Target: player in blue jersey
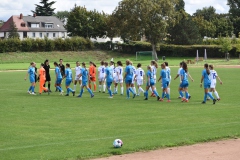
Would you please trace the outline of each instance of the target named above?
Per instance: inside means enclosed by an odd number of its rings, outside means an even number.
[[[205,94],[204,95],[204,99],[202,103],[203,104],[205,104],[207,99],[207,95],[208,96],[213,100],[213,104],[217,103],[216,102],[216,98],[215,100],[214,98],[210,92],[209,93],[209,89],[211,84],[210,75],[209,77],[210,73],[210,70],[208,64],[204,64],[204,70],[202,72],[202,76],[201,80],[200,87],[202,87],[202,83],[204,80],[204,90]]]
[[[73,82],[72,75],[72,71],[70,67],[70,64],[67,63],[66,65],[65,74],[63,78],[63,79],[66,78],[65,85],[66,85],[67,93],[65,96],[69,96],[70,91],[73,95],[74,97],[75,95],[75,91],[70,88],[70,84]]]
[[[148,91],[150,87],[155,95],[156,97],[157,95],[157,100],[161,100],[160,99],[158,92],[156,90],[154,76],[154,74],[152,70],[152,67],[150,65],[146,68],[148,69],[147,74],[147,79],[146,90],[144,94],[145,96],[145,100],[148,100]]]
[[[63,95],[63,91],[61,87],[62,79],[63,78],[61,72],[60,68],[59,67],[57,62],[54,62],[55,69],[55,73],[56,77],[55,86],[58,91],[60,91],[60,95]]]
[[[189,95],[188,88],[189,84],[188,77],[192,80],[192,82],[194,81],[189,72],[188,73],[188,68],[186,63],[184,62],[182,62],[182,70],[180,72],[180,76],[181,80],[179,94],[180,94],[182,98],[182,102],[188,102],[189,100]],[[183,93],[183,92],[185,92],[185,99]]]
[[[167,102],[170,102],[170,96],[168,91],[169,81],[170,81],[169,74],[170,74],[168,70],[167,71],[166,66],[164,62],[162,65],[161,63],[161,67],[162,69],[160,73],[160,78],[158,79],[158,83],[161,79],[162,81],[162,98],[160,98],[160,101],[164,101],[163,100],[165,96],[165,93],[168,100]]]
[[[110,96],[109,97],[109,98],[113,98],[113,95],[111,89],[111,85],[113,81],[113,71],[112,67],[110,67],[108,66],[108,62],[106,62],[104,63],[105,67],[105,75],[106,73],[105,78],[107,85],[108,92]]]
[[[86,65],[83,61],[82,65],[81,72],[79,76],[80,79],[82,76],[82,84],[80,94],[79,93],[78,98],[81,98],[82,96],[84,87],[87,89],[91,96],[92,99],[94,96],[93,92],[92,91],[88,86],[88,81],[90,77],[89,76],[87,68],[86,70]]]
[[[29,78],[31,85],[28,91],[29,94],[36,95],[34,91],[35,89],[35,73],[36,75],[35,70],[36,63],[35,62],[31,62],[30,65],[30,66],[26,75],[25,80],[27,79],[27,76],[29,76]]]
[[[133,69],[131,65],[129,64],[131,63],[130,60],[126,60],[126,65],[124,78],[126,85],[127,100],[128,99],[130,98],[130,91],[133,95],[133,98],[135,98],[136,94],[131,87],[132,82],[133,78]]]

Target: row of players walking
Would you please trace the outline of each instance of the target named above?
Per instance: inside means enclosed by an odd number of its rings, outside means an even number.
[[[109,98],[113,98],[113,95],[118,94],[118,85],[120,85],[120,94],[123,95],[124,91],[123,83],[125,82],[126,86],[126,91],[127,99],[130,99],[130,93],[132,93],[133,97],[139,96],[143,92],[146,100],[148,100],[149,95],[148,94],[150,89],[151,93],[151,97],[157,97],[157,101],[164,101],[164,98],[167,98],[167,102],[170,102],[170,92],[171,74],[171,70],[168,66],[168,62],[161,63],[161,68],[160,75],[158,82],[162,81],[161,82],[162,92],[161,98],[155,86],[157,82],[157,77],[157,73],[158,65],[156,61],[151,61],[150,65],[147,66],[147,73],[145,73],[140,63],[137,66],[137,70],[133,65],[133,64],[130,60],[126,60],[126,66],[124,71],[122,61],[117,61],[117,67],[112,59],[110,63],[102,61],[98,69],[99,91],[105,93],[106,87],[109,94]],[[63,90],[61,86],[64,78],[67,92],[66,95],[67,97],[71,93],[75,96],[77,85],[79,82],[80,89],[80,93],[77,97],[81,98],[85,87],[93,99],[94,96],[92,89],[92,83],[94,92],[96,92],[96,78],[97,74],[96,69],[96,65],[91,61],[89,69],[86,68],[86,64],[83,62],[80,67],[80,62],[76,62],[75,73],[74,85],[74,89],[71,88],[70,85],[73,81],[73,76],[70,64],[66,63],[66,69],[63,64],[63,60],[60,58],[60,65],[56,62],[53,63],[55,67],[55,74],[56,78],[55,83],[56,91],[60,91],[60,95],[63,95]],[[34,91],[36,82],[39,81],[39,94],[42,94],[43,91],[49,93],[51,92],[50,85],[51,87],[50,67],[49,60],[46,60],[40,67],[38,74],[37,73],[36,63],[32,62],[25,79],[26,79],[29,74],[29,78],[31,85],[28,91],[29,94],[36,95]],[[206,103],[208,97],[212,99],[214,104],[221,99],[218,94],[219,93],[215,90],[217,77],[222,85],[222,82],[217,73],[213,68],[213,65],[205,64],[202,72],[202,76],[200,86],[201,88],[204,81],[204,91],[205,91],[203,103]],[[182,102],[188,102],[191,97],[188,91],[189,82],[188,79],[189,78],[194,81],[189,72],[188,71],[188,67],[185,62],[181,62],[177,75],[174,80],[180,77],[179,93],[182,100]],[[145,90],[141,87],[144,83],[144,78],[146,76],[146,88]],[[212,91],[216,95],[216,100],[212,95]],[[114,89],[112,92],[111,85],[114,84]],[[138,92],[136,90],[135,83],[137,83]],[[48,88],[45,87],[46,82],[48,84]]]

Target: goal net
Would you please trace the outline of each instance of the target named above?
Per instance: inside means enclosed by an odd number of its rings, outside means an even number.
[[[147,60],[153,60],[154,59],[152,55],[152,51],[140,51],[136,52],[136,61]]]

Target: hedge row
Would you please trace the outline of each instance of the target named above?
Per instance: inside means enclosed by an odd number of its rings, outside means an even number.
[[[91,49],[95,46],[93,44],[90,40],[82,38],[83,37],[73,37],[71,38],[61,39],[61,38],[50,40],[52,39],[43,38],[45,39],[32,39],[28,38],[23,40],[17,39],[6,39],[0,40],[0,53],[9,52],[15,52],[19,51],[28,52],[32,52],[39,51],[37,52],[46,51],[74,51]]]
[[[221,58],[225,57],[225,53],[220,52],[221,46],[222,45],[186,45],[188,46],[182,45],[172,45],[162,44],[158,46],[157,47],[158,56],[179,57],[196,57],[197,49],[200,57],[204,57],[204,53],[206,48],[208,58]],[[115,44],[115,49],[119,52],[131,54],[136,54],[137,51],[151,51],[152,47],[150,43],[144,42],[132,42],[129,44]],[[95,46],[99,49],[105,50],[109,50],[109,42],[105,43],[95,43]],[[229,53],[231,57],[237,57],[240,55],[239,54],[236,50],[236,49],[235,45],[233,45],[232,49]]]

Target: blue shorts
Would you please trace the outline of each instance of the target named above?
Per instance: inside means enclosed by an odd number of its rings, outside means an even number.
[[[187,82],[183,82],[180,84],[180,88],[187,88],[189,85],[189,83]]]
[[[204,84],[204,89],[206,89],[210,88],[210,85],[212,84]]]
[[[107,87],[109,88],[112,84],[112,82],[107,82]]]
[[[130,85],[131,83],[132,85],[132,79],[127,79],[126,78],[125,83]]]
[[[169,82],[165,82],[161,84],[163,85],[162,86],[164,89],[168,87],[169,86]]]
[[[150,81],[150,86],[154,86],[155,85],[154,81]],[[149,83],[147,82],[146,86],[149,86]]]
[[[88,81],[82,81],[82,86],[87,86]]]
[[[34,77],[30,77],[30,79],[29,77],[30,83],[35,83],[35,78]]]
[[[62,80],[62,78],[57,78],[56,82],[54,83],[58,85],[61,84]]]
[[[70,80],[66,79],[65,84],[66,86],[70,86],[70,85],[72,81],[73,80]]]

